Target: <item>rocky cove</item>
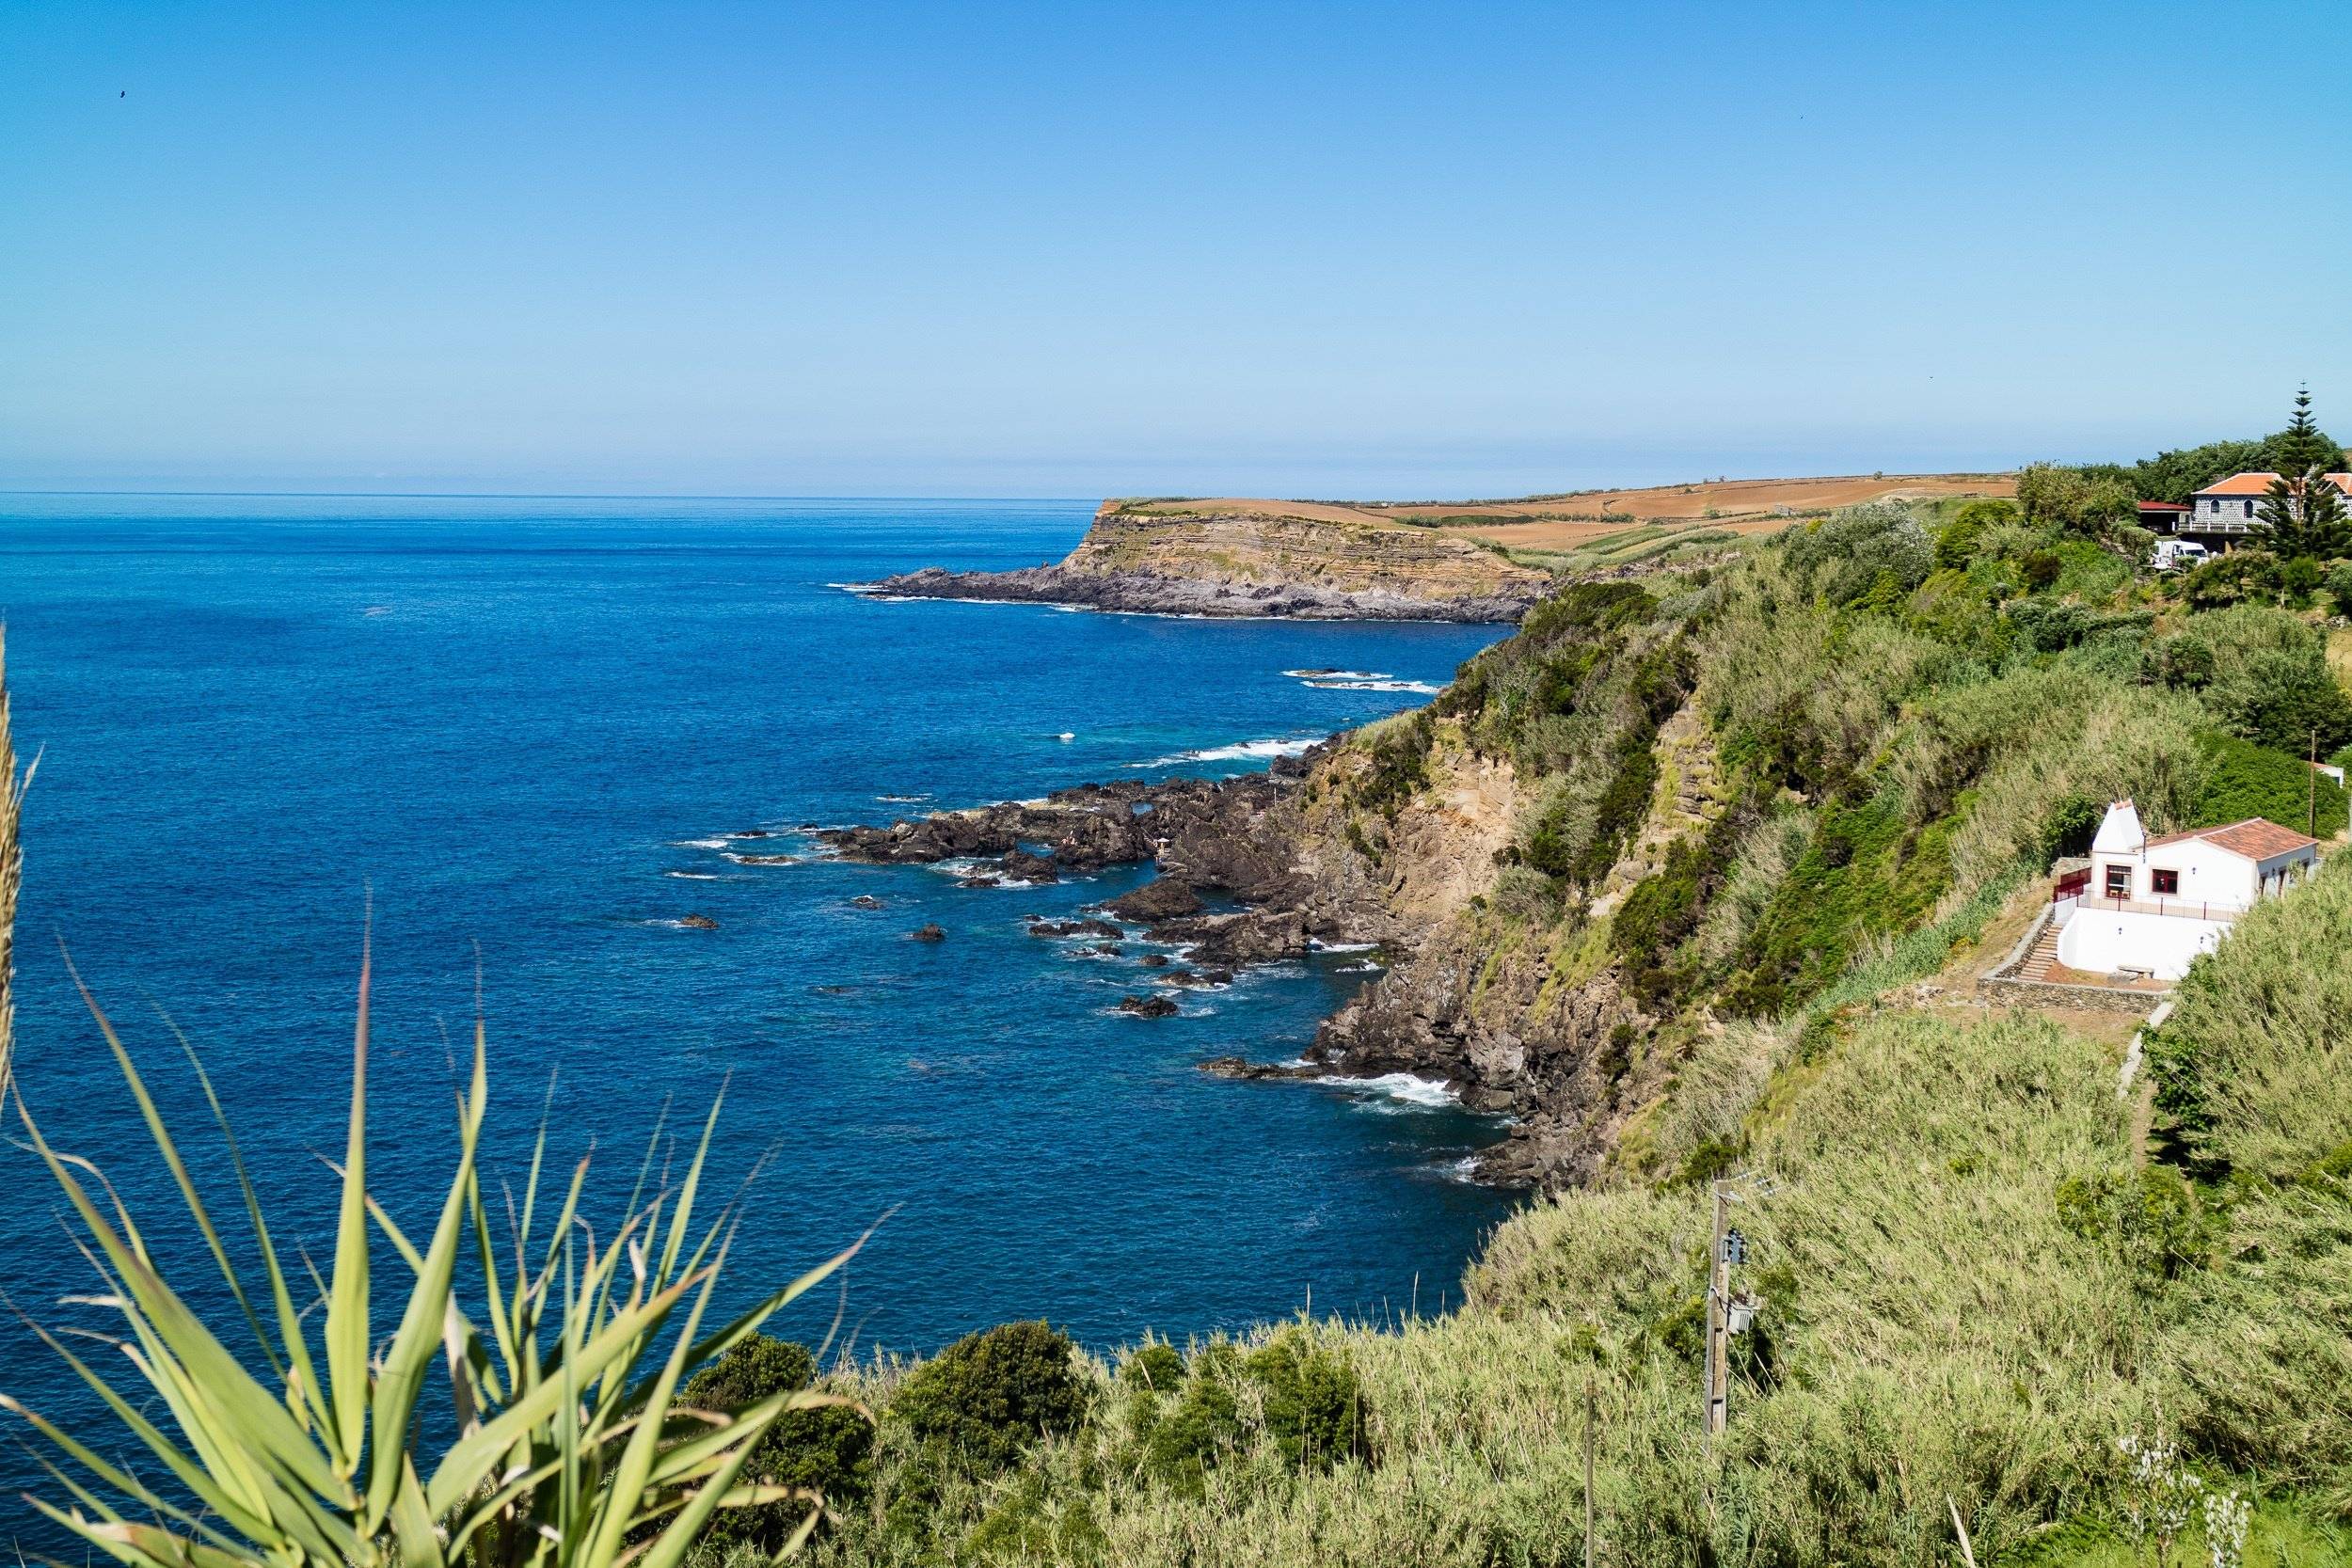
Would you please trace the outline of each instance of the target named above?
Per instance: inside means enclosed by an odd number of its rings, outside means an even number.
[[[1121,1002],[1121,1010],[1147,1019],[1178,1010],[1169,993],[1227,983],[1236,970],[1302,958],[1316,946],[1377,948],[1385,965],[1325,1022],[1299,1060],[1274,1063],[1229,1054],[1200,1063],[1202,1071],[1241,1080],[1375,1080],[1400,1073],[1444,1084],[1468,1110],[1512,1117],[1504,1141],[1472,1157],[1473,1178],[1500,1187],[1575,1184],[1597,1169],[1614,1129],[1603,1059],[1619,1014],[1617,990],[1605,975],[1565,1006],[1532,1007],[1542,1016],[1505,1029],[1482,1020],[1469,994],[1480,967],[1454,936],[1455,914],[1487,879],[1510,822],[1511,781],[1492,771],[1458,778],[1401,817],[1385,870],[1367,856],[1346,826],[1346,780],[1362,768],[1363,752],[1342,736],[1261,772],[1222,780],[1120,781],[1073,786],[1043,797],[815,833],[840,861],[886,865],[956,863],[972,885],[1044,883],[1120,865],[1150,864],[1152,879],[1071,920],[1027,919],[1031,937],[1089,944],[1087,952],[1118,957],[1126,942],[1181,950],[1175,960],[1154,952],[1142,958],[1159,991]]]

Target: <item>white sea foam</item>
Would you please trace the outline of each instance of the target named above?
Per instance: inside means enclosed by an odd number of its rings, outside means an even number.
[[[1376,951],[1377,942],[1336,942],[1311,938],[1308,942],[1311,950],[1331,953],[1354,953]]]
[[[1447,1180],[1469,1183],[1476,1182],[1478,1162],[1477,1157],[1473,1155],[1441,1163],[1434,1168]]]
[[[885,794],[875,797],[878,801],[892,803],[914,803],[932,800],[933,796],[926,793],[916,794]]]
[[[1074,732],[1060,732],[1054,737],[1064,743],[1073,741],[1075,737]]]
[[[714,837],[681,841],[672,841],[671,847],[718,850],[723,850],[730,847],[733,841],[726,837]]]
[[[1328,1076],[1316,1079],[1319,1084],[1379,1096],[1404,1106],[1429,1108],[1450,1107],[1458,1103],[1458,1096],[1442,1082],[1400,1071],[1365,1078]]]
[[[1343,974],[1375,974],[1384,973],[1383,967],[1375,962],[1368,962],[1341,966],[1333,972]]]
[[[1302,668],[1283,671],[1285,676],[1311,681],[1383,680],[1392,678],[1388,673],[1314,668]]]
[[[665,872],[665,876],[675,879],[703,880],[721,879],[720,875],[715,873],[679,870],[673,869]]]
[[[1443,688],[1428,682],[1390,678],[1365,678],[1361,679],[1311,679],[1304,684],[1319,689],[1404,692],[1429,695],[1438,694]]]
[[[1304,737],[1255,739],[1225,746],[1184,752],[1127,765],[1141,768],[1155,768],[1193,763],[1269,759],[1300,755],[1327,737]]]

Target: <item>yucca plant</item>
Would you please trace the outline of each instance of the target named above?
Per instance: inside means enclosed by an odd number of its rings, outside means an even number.
[[[486,1043],[477,1020],[469,1083],[458,1098],[456,1165],[430,1236],[414,1244],[367,1189],[368,960],[363,954],[335,1249],[327,1278],[306,1267],[303,1307],[215,1088],[192,1049],[187,1058],[216,1120],[252,1236],[253,1267],[240,1270],[131,1055],[86,986],[81,991],[244,1326],[217,1335],[166,1275],[142,1227],[94,1163],[53,1147],[19,1089],[15,1106],[26,1136],[76,1218],[101,1290],[78,1300],[119,1314],[130,1376],[100,1370],[51,1328],[34,1328],[119,1422],[105,1433],[70,1431],[5,1393],[0,1401],[46,1440],[39,1459],[64,1497],[31,1501],[52,1522],[134,1568],[399,1564],[401,1568],[672,1568],[718,1509],[804,1499],[810,1512],[777,1557],[798,1548],[822,1515],[818,1495],[744,1478],[756,1442],[787,1410],[850,1401],[818,1392],[781,1393],[732,1413],[688,1410],[674,1402],[684,1372],[741,1340],[854,1253],[855,1245],[712,1331],[703,1329],[738,1221],[732,1204],[698,1226],[697,1207],[718,1102],[678,1180],[660,1167],[661,1132],[649,1146],[626,1213],[601,1243],[580,1212],[589,1162],[580,1160],[546,1224],[540,1180],[548,1148],[544,1118],[519,1199],[494,1227],[476,1161],[487,1100]],[[13,911],[18,800],[0,699],[0,917]],[[381,1337],[372,1288],[371,1222],[406,1267],[396,1326]],[[449,1382],[450,1409],[430,1422],[421,1405],[438,1361]],[[6,922],[0,919],[0,1075],[8,1070]],[[126,1436],[153,1462],[152,1473],[106,1456]]]

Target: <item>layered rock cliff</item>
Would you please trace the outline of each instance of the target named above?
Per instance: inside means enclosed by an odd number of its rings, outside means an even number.
[[[883,579],[867,590],[878,596],[1057,603],[1111,610],[1195,615],[1512,623],[1518,620],[1549,587],[1549,576],[1465,540],[1421,528],[1250,514],[1211,515],[1163,513],[1110,501],[1099,511],[1085,540],[1060,563],[999,573],[958,573],[935,567]]]

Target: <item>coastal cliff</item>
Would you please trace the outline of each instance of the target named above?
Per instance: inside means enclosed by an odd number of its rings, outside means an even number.
[[[1059,563],[1000,573],[960,573],[933,567],[883,579],[866,590],[875,595],[1063,604],[1106,610],[1211,616],[1515,623],[1549,589],[1549,576],[1467,540],[1425,529],[1364,520],[1336,520],[1252,511],[1207,515],[1114,501],[1101,507],[1084,541]]]
[[[2129,568],[2093,543],[2060,541],[2075,577],[2021,594],[2004,557],[1937,568],[1934,512],[1886,505],[1861,508],[1785,539],[1684,559],[1658,556],[1566,583],[1423,707],[1337,737],[1272,773],[1221,783],[1124,784],[840,836],[850,858],[936,860],[1044,849],[1076,870],[1115,861],[1155,861],[1161,893],[1104,915],[1219,967],[1294,958],[1316,943],[1377,943],[1383,971],[1326,1022],[1301,1064],[1220,1059],[1209,1070],[1251,1079],[1406,1072],[1444,1082],[1469,1107],[1510,1116],[1507,1137],[1474,1164],[1482,1180],[1558,1191],[1706,1166],[1740,1130],[1717,1113],[1856,999],[1931,975],[1979,933],[2089,803],[2131,796],[2170,826],[2246,813],[2212,773],[2214,710],[2137,674],[2171,657],[2144,615],[2104,604],[2128,594]],[[1149,547],[1120,528],[1089,544],[1094,560],[1117,562]],[[1946,555],[1979,549],[1967,522],[1948,525]],[[1202,894],[1240,906],[1204,913]]]

